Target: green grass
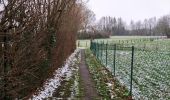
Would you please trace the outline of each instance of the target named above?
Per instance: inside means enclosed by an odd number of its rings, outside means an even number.
[[[128,96],[127,93],[128,93],[127,89],[123,86],[121,86],[119,82],[113,77],[112,73],[107,70],[95,57],[96,56],[93,56],[91,51],[88,48],[85,53],[86,55],[86,61],[89,67],[90,72],[92,75],[92,77],[96,85],[96,88],[98,92],[102,98],[104,100],[111,100],[111,95],[113,96],[112,99],[115,100],[127,100]],[[111,87],[108,87],[107,83],[113,84],[112,85]]]
[[[163,38],[160,36],[111,36],[110,38],[106,39],[95,39],[96,42],[103,43],[104,42],[105,43],[109,42],[107,43],[113,43],[111,44],[117,43],[124,44],[122,43],[127,43],[128,42],[133,44],[134,43],[141,43],[142,41],[142,43],[146,42],[146,43],[150,41],[150,38],[154,39],[155,37],[155,39],[159,38]],[[79,47],[85,47],[89,48],[90,46],[90,40],[88,39],[84,40],[77,40],[77,48],[79,43]]]
[[[170,67],[169,69],[170,63],[170,40],[166,39],[164,40],[143,41],[139,41],[132,44],[129,42],[130,43],[119,44],[123,47],[124,46],[130,46],[134,45],[136,49],[135,48],[135,52],[134,57],[135,55],[134,64],[134,69],[133,82],[134,90],[133,88],[134,95],[136,99],[144,99],[144,100],[148,99],[152,99],[157,100],[161,98],[165,100],[169,100],[170,96],[169,97],[170,89],[170,82],[169,78],[170,74]],[[131,50],[123,49],[117,49],[116,54],[116,74],[117,78],[121,83],[125,84],[128,89],[130,85],[130,76],[131,56]],[[111,68],[112,70],[113,66],[113,50],[110,46],[107,51],[108,52],[107,59],[108,63],[107,67]],[[101,63],[105,64],[106,62],[106,49],[101,49],[97,52],[99,56],[98,58],[103,62]],[[99,47],[106,47],[103,45]]]

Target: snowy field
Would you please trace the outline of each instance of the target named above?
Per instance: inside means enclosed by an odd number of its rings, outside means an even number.
[[[159,40],[155,40],[157,41],[146,43],[147,46],[143,49],[141,49],[144,46],[140,45],[137,45],[136,43],[136,47],[134,55],[134,65],[133,84],[133,96],[135,100],[170,100],[170,55],[169,46],[170,40],[163,41]],[[117,50],[116,53],[116,76],[122,84],[126,86],[128,89],[130,86],[130,82],[131,54],[132,56],[131,50]],[[113,50],[108,50],[108,58],[107,56],[108,63],[107,67],[113,71]],[[106,64],[106,58],[105,53],[106,55],[106,50],[98,51],[99,55],[99,59],[103,62],[101,63]],[[100,55],[102,51],[102,56],[100,56]],[[140,49],[136,49],[139,48],[140,48]]]

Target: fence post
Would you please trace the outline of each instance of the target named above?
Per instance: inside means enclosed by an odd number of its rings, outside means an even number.
[[[99,44],[99,59],[101,63],[101,41]]]
[[[96,57],[96,50],[97,52],[96,46],[96,42],[94,42],[94,53]]]
[[[133,74],[133,70],[134,58],[134,46],[132,46],[132,52],[131,65],[131,73],[130,86],[130,94],[128,95],[132,96],[132,84]]]
[[[93,53],[95,56],[95,44],[96,43],[92,42],[92,47]]]
[[[97,59],[99,59],[98,56],[99,49],[98,48],[98,40],[96,43],[96,55]]]
[[[103,47],[104,43],[102,40],[101,51],[101,62],[103,62],[103,49],[104,45]]]
[[[107,66],[107,52],[108,54],[107,49],[108,49],[107,46],[108,48],[108,43],[106,43],[106,68]]]
[[[114,75],[115,77],[115,72],[116,60],[116,44],[114,44],[114,54],[113,52],[114,60],[113,64],[114,70]]]
[[[98,47],[98,61],[100,59],[100,55],[99,54],[100,54],[99,49],[99,45],[100,47],[99,41],[97,47]]]
[[[90,40],[90,50],[92,50],[92,40]]]

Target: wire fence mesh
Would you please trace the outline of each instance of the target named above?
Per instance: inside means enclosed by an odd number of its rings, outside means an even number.
[[[134,97],[134,99],[145,99],[143,100],[153,99],[157,100],[158,99],[166,100],[170,99],[170,77],[169,79],[170,73],[170,56],[169,45],[165,43],[161,43],[160,40],[155,40],[154,43],[148,44],[148,43],[141,45],[143,44],[138,44],[136,43],[133,47],[133,44],[119,43],[118,44],[103,42],[99,42],[93,41],[92,40],[90,49],[91,49],[93,53],[102,64],[107,67],[120,82],[121,84],[126,86],[129,89],[130,93],[128,93]],[[133,52],[133,48],[134,46],[134,50]],[[134,54],[134,59],[133,57]]]

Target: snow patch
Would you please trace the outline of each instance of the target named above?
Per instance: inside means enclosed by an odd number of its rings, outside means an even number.
[[[52,97],[52,96],[56,89],[60,86],[62,81],[65,80],[69,80],[72,75],[72,67],[69,66],[73,66],[76,62],[77,60],[78,62],[78,57],[76,57],[77,55],[78,53],[79,55],[80,49],[76,49],[74,53],[72,54],[71,55],[66,61],[64,66],[63,67],[56,70],[54,74],[54,77],[50,79],[48,79],[45,83],[45,85],[38,91],[39,92],[35,94],[28,100],[41,100],[47,98]]]

